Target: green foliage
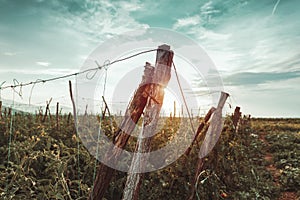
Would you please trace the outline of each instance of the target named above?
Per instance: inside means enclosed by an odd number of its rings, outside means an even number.
[[[282,185],[282,191],[298,191],[300,187],[300,159],[299,161],[300,155],[300,134],[296,132],[289,132],[283,131],[279,133],[271,133],[266,137],[270,144],[270,151],[273,153],[275,166],[280,170],[281,174],[280,178],[280,182]]]
[[[300,134],[300,120],[284,119],[279,120],[265,119],[252,119],[251,123],[243,123],[236,132],[234,128],[230,117],[226,117],[224,128],[220,138],[214,149],[205,160],[203,169],[194,186],[194,176],[198,160],[198,154],[204,134],[202,133],[201,141],[193,147],[189,156],[182,155],[178,160],[163,169],[153,172],[144,174],[140,192],[140,199],[176,199],[189,197],[192,188],[196,187],[197,194],[194,199],[276,199],[282,191],[293,191],[297,192],[300,187]],[[86,199],[92,186],[95,169],[95,160],[84,147],[77,137],[72,119],[68,122],[68,115],[60,115],[59,129],[55,120],[49,118],[42,124],[40,115],[18,114],[13,117],[12,141],[9,149],[10,123],[10,117],[4,118],[0,120],[0,185],[0,199]],[[165,118],[159,125],[159,132],[153,137],[152,150],[159,149],[164,146],[172,139],[178,144],[189,137],[193,137],[191,128],[187,119],[171,118]],[[123,172],[116,172],[106,194],[105,199],[121,199],[127,174]],[[274,184],[274,178],[271,172],[265,169],[271,162],[264,159],[266,152],[272,153],[274,165],[281,173],[279,179],[281,186]],[[105,135],[111,138],[117,126],[114,121],[112,129],[110,120],[106,119],[102,121]],[[136,140],[131,138],[126,149],[133,150]],[[265,133],[268,146],[263,142],[260,137],[261,133]],[[177,130],[184,130],[184,134],[178,134]],[[80,145],[78,150],[77,144],[78,140]],[[10,156],[8,160],[8,152],[10,151]]]
[[[1,170],[0,176],[1,180],[0,186],[1,190],[1,199],[77,199],[87,195],[92,184],[90,177],[92,177],[94,160],[85,149],[81,145],[79,156],[77,153],[77,138],[72,123],[67,124],[66,116],[61,116],[62,119],[61,124],[62,129],[57,129],[54,122],[40,123],[39,116],[25,115],[15,115],[12,136],[13,140],[9,148],[8,146],[9,130],[6,126],[6,130],[2,132],[4,126],[1,126],[1,141],[6,141],[1,147],[0,151],[2,158],[0,162]],[[9,123],[9,118],[2,121],[6,125]],[[8,162],[8,150],[10,150],[10,157]],[[79,187],[81,192],[79,194]],[[80,160],[78,161],[78,155]]]

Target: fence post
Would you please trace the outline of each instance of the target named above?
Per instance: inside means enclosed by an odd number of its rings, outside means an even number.
[[[176,101],[174,101],[174,105],[173,118],[177,117],[176,116]]]
[[[12,109],[10,106],[8,109],[8,116],[11,117]]]
[[[147,102],[148,96],[147,94],[150,89],[154,68],[149,64],[151,63],[146,63],[143,77],[141,82],[138,88],[135,92],[134,95],[125,112],[125,116],[120,125],[118,130],[114,134],[113,142],[115,146],[110,152],[107,152],[104,159],[109,160],[109,161],[117,164],[119,155],[120,155],[122,149],[125,147],[130,136],[142,114]],[[108,187],[113,175],[115,170],[101,163],[98,168],[96,177],[93,188],[89,196],[89,200],[98,199],[102,199]]]
[[[105,119],[106,110],[108,112],[109,118],[111,116],[109,108],[105,99],[103,95],[102,98],[105,106],[105,108],[102,114],[102,119]]]
[[[69,126],[71,118],[72,115],[70,111],[67,118],[67,123]]]
[[[76,126],[77,128],[77,118],[76,107],[73,95],[72,88],[72,84],[70,79],[69,81],[69,91],[72,104],[73,110],[73,114],[75,129],[77,133]],[[68,118],[68,123],[69,121],[69,116]],[[69,115],[70,117],[70,112]]]
[[[193,146],[197,141],[202,130],[207,123],[211,117],[211,116],[216,109],[215,107],[211,107],[207,114],[206,115],[203,120],[199,125],[196,133],[193,140],[191,145],[188,148],[185,153],[186,156],[188,156]]]
[[[227,99],[229,95],[228,93],[222,92],[219,100],[218,105],[212,117],[211,118],[211,122],[207,131],[206,134],[205,138],[200,149],[198,162],[193,183],[190,197],[187,199],[192,200],[193,200],[195,195],[196,188],[196,184],[198,180],[198,177],[201,173],[206,155],[211,151],[217,141],[222,130],[222,110]]]
[[[46,101],[46,109],[42,122],[45,122],[46,118],[48,114],[48,110],[49,111],[50,121],[51,119],[51,115],[50,111],[49,106],[52,100],[52,99],[51,97],[49,101],[50,102]]]
[[[2,119],[2,101],[0,101],[0,119]]]
[[[57,102],[56,107],[56,125],[58,131],[60,127],[59,120],[59,102]]]
[[[158,47],[156,61],[156,66],[154,70],[153,82],[148,99],[148,102],[146,106],[143,123],[143,130],[139,138],[136,146],[137,152],[144,154],[137,154],[133,157],[123,195],[123,200],[134,200],[138,199],[139,193],[139,189],[141,184],[142,178],[142,174],[136,171],[143,171],[145,166],[148,161],[152,138],[150,137],[155,130],[158,122],[159,116],[160,111],[163,103],[164,95],[164,89],[167,85],[171,77],[171,67],[173,60],[173,53],[168,45],[162,45]]]
[[[240,107],[236,106],[234,113],[232,117],[233,125],[235,129],[235,130],[237,133],[239,121],[241,117],[242,113],[240,111]]]

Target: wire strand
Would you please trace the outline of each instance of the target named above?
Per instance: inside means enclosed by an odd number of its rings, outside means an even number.
[[[137,56],[143,54],[151,52],[158,50],[159,49],[150,49],[152,50],[147,50],[128,56],[127,57],[115,60],[112,62],[107,62],[107,60],[105,61],[103,65],[99,65],[96,61],[97,67],[88,69],[78,72],[61,76],[51,78],[47,79],[40,79],[38,80],[25,83],[20,83],[18,82],[17,84],[4,86],[5,87],[0,87],[0,90],[4,90],[10,88],[24,87],[26,86],[35,84],[48,82],[57,80],[62,79],[68,78],[74,76],[80,75],[81,74],[85,74],[89,72],[95,71],[95,73],[96,74],[92,75],[92,78],[96,75],[97,71],[103,69],[101,68],[106,68],[107,70],[108,66],[110,66],[116,63],[132,58]],[[14,84],[16,80],[17,79],[14,79]],[[22,92],[19,92],[19,96],[20,94]],[[1,85],[2,86],[4,83],[1,84]]]
[[[190,114],[188,106],[186,100],[185,96],[183,92],[183,91],[179,78],[176,67],[173,61],[172,64],[174,68],[175,73],[177,81],[180,91],[182,97],[184,102],[185,108],[186,108],[189,119],[191,126],[192,129],[194,134],[196,134],[196,132],[192,122],[191,114]]]

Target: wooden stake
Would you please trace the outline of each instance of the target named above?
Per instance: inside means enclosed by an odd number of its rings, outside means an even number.
[[[242,113],[240,111],[240,107],[237,106],[235,109],[234,113],[232,117],[233,124],[236,131],[237,133],[238,126]]]
[[[136,148],[139,153],[143,153],[143,155],[139,154],[133,158],[125,187],[123,196],[123,200],[134,200],[138,199],[140,186],[142,179],[142,173],[135,173],[138,171],[143,171],[148,161],[150,149],[151,149],[151,136],[155,130],[159,119],[159,114],[163,103],[164,95],[164,89],[167,85],[171,77],[171,67],[173,60],[173,53],[168,45],[163,45],[158,47],[156,61],[156,65],[154,73],[152,88],[149,93],[151,94],[151,98],[148,98],[148,102],[146,108],[144,116],[143,125],[143,131],[140,136],[138,140]]]
[[[8,116],[11,117],[12,110],[11,106],[8,110]]]
[[[41,113],[43,113],[41,105],[38,109],[38,116],[36,117],[36,121],[39,122],[41,122],[43,114]]]
[[[89,115],[88,114],[88,110],[87,112],[88,108],[88,104],[86,104],[85,111],[84,117],[85,116]]]
[[[215,107],[212,107],[208,112],[201,123],[199,125],[196,133],[192,142],[192,143],[188,149],[186,150],[185,155],[188,156],[194,144],[197,143],[198,140],[196,139],[198,139],[201,132],[205,125],[211,117],[211,116],[216,109]]]
[[[220,132],[221,134],[222,128],[222,110],[227,99],[229,95],[228,93],[222,92],[219,101],[217,108],[214,112],[214,114],[211,118],[211,122],[206,133],[206,135],[202,145],[200,149],[198,162],[193,183],[190,197],[187,199],[192,200],[193,200],[195,195],[195,186],[198,180],[198,176],[199,176],[202,170],[204,162],[204,160],[207,154],[211,151],[218,139]]]
[[[73,95],[72,88],[72,84],[70,80],[69,81],[69,91],[72,104],[73,109],[73,113],[75,128],[77,127],[77,118],[76,107]]]
[[[48,114],[48,110],[49,112],[50,119],[51,121],[51,116],[49,106],[52,100],[52,99],[51,97],[49,101],[50,102],[46,101],[46,108],[44,116],[42,122],[45,122],[46,118]]]
[[[109,115],[110,116],[111,116],[109,108],[105,99],[103,95],[102,98],[105,105],[105,108],[102,114],[102,119],[106,118],[105,117],[106,111],[106,109]]]
[[[56,125],[58,131],[60,127],[59,120],[59,102],[57,102],[56,107]]]
[[[71,115],[72,115],[70,111],[67,118],[67,122],[68,126],[70,123]]]
[[[176,116],[176,101],[174,101],[174,105],[173,118],[177,117]]]
[[[0,119],[2,119],[2,101],[0,101]]]
[[[142,114],[147,102],[148,96],[147,94],[150,90],[154,68],[149,64],[151,63],[146,63],[143,77],[141,82],[138,88],[135,92],[133,97],[125,113],[125,116],[120,125],[120,128],[116,131],[114,135],[113,142],[115,146],[111,151],[106,153],[105,159],[117,165],[119,155],[121,154],[123,148],[125,147],[130,136]],[[115,170],[101,163],[98,168],[96,177],[93,188],[89,196],[89,200],[98,199],[102,199],[108,187],[113,175]]]

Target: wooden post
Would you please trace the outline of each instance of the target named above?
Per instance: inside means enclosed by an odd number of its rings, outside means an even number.
[[[236,131],[237,132],[239,120],[240,120],[242,113],[240,111],[240,107],[236,106],[234,113],[232,117],[233,125]]]
[[[146,63],[144,73],[142,80],[131,101],[125,112],[125,116],[120,125],[118,130],[114,134],[113,142],[115,146],[111,151],[106,153],[105,159],[117,165],[118,159],[122,149],[125,147],[130,136],[142,114],[147,102],[148,94],[150,90],[154,68],[149,64],[151,63]],[[89,196],[89,200],[97,199],[102,199],[108,187],[113,175],[115,170],[101,163],[98,168],[96,177],[93,188]]]
[[[88,114],[88,110],[87,112],[88,108],[88,104],[86,104],[85,111],[84,117],[85,116],[89,115]]]
[[[46,101],[46,108],[44,116],[42,122],[45,122],[46,118],[48,114],[48,110],[49,111],[49,115],[51,120],[51,116],[49,106],[52,100],[52,99],[51,97],[49,101],[50,102]]]
[[[5,106],[4,111],[4,115],[6,119],[7,116],[7,108]]]
[[[75,128],[77,127],[77,118],[76,107],[73,95],[72,88],[72,84],[70,80],[69,81],[69,91],[72,104],[73,109],[73,113]],[[68,120],[69,122],[69,119]]]
[[[133,158],[125,187],[123,196],[123,200],[134,200],[138,199],[139,193],[139,189],[141,184],[142,178],[142,173],[135,173],[138,171],[143,171],[145,166],[148,161],[151,144],[152,137],[150,137],[155,130],[159,119],[159,114],[163,103],[164,95],[164,89],[167,85],[171,77],[171,67],[173,60],[173,53],[168,45],[162,45],[158,47],[156,61],[156,66],[154,72],[153,82],[148,101],[145,111],[143,123],[143,130],[138,140],[136,148],[139,153],[143,153],[145,155],[137,154],[137,156]]]
[[[0,101],[0,119],[2,119],[2,101]]]
[[[57,102],[56,107],[56,125],[58,131],[60,126],[59,121],[59,102]]]
[[[36,116],[36,122],[41,122],[41,121],[43,114],[42,115],[43,112],[41,106],[38,108],[38,114]]]
[[[214,146],[216,141],[219,137],[220,132],[221,134],[222,128],[222,110],[227,99],[229,95],[228,93],[222,92],[219,100],[217,108],[214,112],[213,116],[211,118],[211,122],[206,134],[205,138],[200,149],[198,162],[192,187],[191,196],[190,194],[189,200],[193,200],[195,195],[195,186],[198,180],[198,176],[199,176],[202,170],[204,162],[204,160],[207,154],[211,151]]]
[[[67,118],[67,122],[68,126],[70,123],[71,115],[72,115],[70,111]]]
[[[177,117],[176,116],[176,101],[174,101],[174,105],[173,118]]]
[[[106,111],[107,109],[107,111],[110,117],[110,114],[111,116],[109,108],[105,99],[103,95],[102,97],[103,101],[105,105],[105,108],[102,114],[102,119],[106,118],[105,117]]]
[[[8,116],[11,117],[12,110],[11,106],[8,110]]]
[[[46,106],[45,112],[42,122],[45,122],[46,118],[48,114],[47,115],[48,109],[48,105],[49,105],[47,101]]]
[[[186,156],[188,156],[193,146],[198,140],[200,134],[205,125],[206,123],[207,125],[207,123],[211,117],[211,116],[216,109],[215,107],[212,107],[208,112],[201,123],[199,125],[196,133],[193,140],[191,145],[188,148],[185,153]]]
[[[181,107],[181,117],[184,117],[184,113],[183,104]]]

